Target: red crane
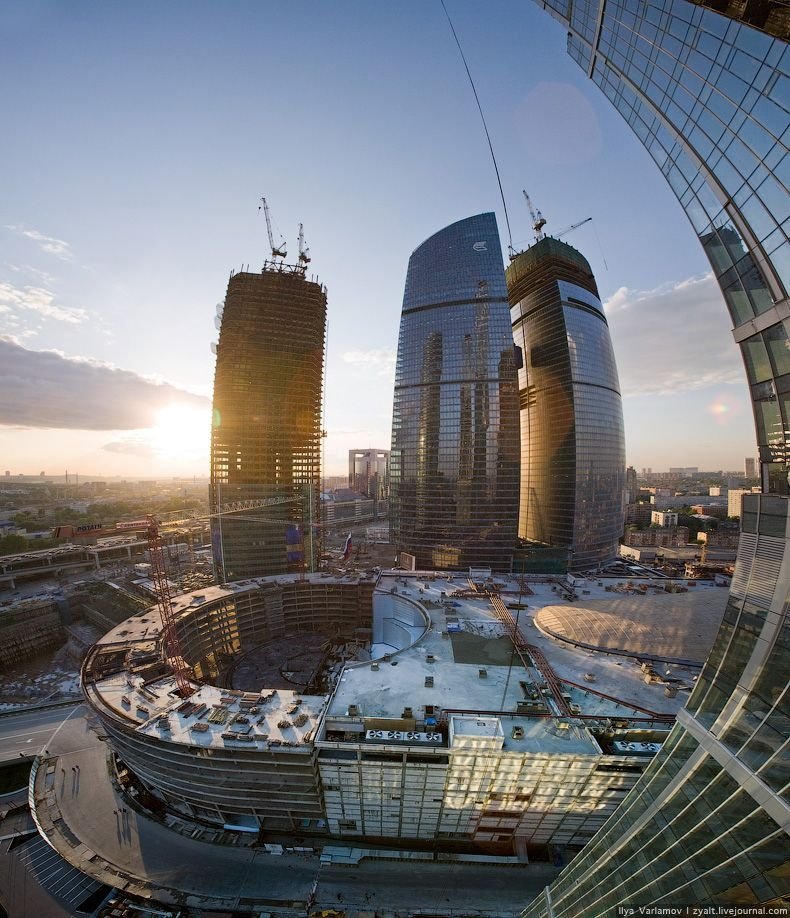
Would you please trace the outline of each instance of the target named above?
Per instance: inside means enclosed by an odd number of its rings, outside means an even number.
[[[164,655],[172,669],[181,697],[187,698],[196,690],[188,678],[189,668],[184,659],[181,652],[172,611],[172,598],[166,574],[162,540],[160,535],[158,522],[152,514],[146,518],[146,528],[152,579],[162,620],[162,635]]]

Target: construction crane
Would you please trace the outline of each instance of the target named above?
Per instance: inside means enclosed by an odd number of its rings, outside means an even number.
[[[155,516],[149,515],[146,519],[126,526],[138,525],[145,528],[151,569],[151,578],[162,622],[162,644],[164,657],[171,667],[177,686],[179,695],[184,698],[191,696],[196,690],[189,677],[191,671],[182,654],[172,610],[173,601],[165,563],[162,538],[159,529],[159,523]],[[230,507],[213,516],[238,513],[251,509],[253,505],[270,506],[273,500],[265,500],[243,502],[238,508]],[[236,519],[251,519],[261,523],[261,518],[237,516]],[[286,521],[280,519],[264,520],[280,524]],[[284,503],[292,502],[285,499]]]
[[[303,270],[304,271],[311,260],[309,247],[306,246],[304,237],[303,224],[299,223],[298,243],[299,253],[298,257],[299,263]]]
[[[534,229],[537,242],[544,238],[543,228],[547,222],[540,211],[535,209],[526,190],[523,190],[523,194],[533,222],[532,224]]]
[[[165,568],[163,548],[158,521],[152,514],[146,518],[146,528],[152,580],[162,621],[162,634],[164,654],[172,669],[180,696],[186,698],[193,694],[195,689],[188,677],[190,670],[181,652],[172,609],[172,598]]]
[[[556,235],[554,238],[559,239],[563,236],[580,227],[589,222],[594,218],[588,217],[568,227]]]
[[[286,244],[281,235],[281,241],[279,246],[275,245],[273,232],[269,208],[265,197],[261,197],[260,201],[259,212],[261,208],[264,210],[271,253],[274,260],[279,259],[284,260],[287,255]]]

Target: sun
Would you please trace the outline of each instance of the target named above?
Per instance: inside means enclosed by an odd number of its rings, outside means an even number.
[[[165,459],[193,459],[203,455],[207,456],[210,434],[210,408],[201,409],[180,403],[173,403],[156,412],[156,424],[151,430],[151,445],[158,456]]]

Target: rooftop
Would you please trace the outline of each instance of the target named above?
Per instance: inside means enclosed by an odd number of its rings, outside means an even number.
[[[585,727],[610,719],[649,722],[678,712],[699,670],[679,662],[660,665],[660,671],[647,674],[634,659],[577,646],[552,638],[546,622],[582,637],[603,621],[631,651],[678,648],[672,641],[686,629],[701,660],[707,654],[728,593],[702,581],[686,593],[658,593],[658,579],[645,597],[625,580],[575,579],[576,599],[566,599],[567,588],[557,581],[531,582],[523,590],[516,579],[501,576],[486,586],[497,591],[526,641],[526,649],[519,653],[487,593],[475,593],[469,580],[460,574],[383,572],[374,595],[372,654],[362,649],[356,661],[345,665],[331,694],[310,695],[262,686],[255,692],[238,692],[203,683],[186,702],[177,695],[171,675],[144,681],[143,675],[122,670],[98,679],[93,688],[117,715],[137,724],[137,732],[192,746],[305,750],[313,739],[327,740],[323,726],[335,731],[350,721],[364,722],[366,729],[429,731],[444,714],[454,744],[493,744],[498,748],[537,753],[600,754],[600,747]],[[143,657],[157,654],[161,619],[155,608],[127,619],[98,642],[108,652],[124,653],[132,646]],[[275,584],[302,581],[300,574],[209,587],[176,597],[172,605],[176,616],[206,602]],[[324,573],[305,576],[306,583],[359,582],[359,574],[329,578]],[[687,626],[702,616],[710,627],[693,633]],[[425,725],[402,727],[385,721],[420,722]],[[672,698],[664,693],[668,684],[678,690]]]
[[[549,605],[540,610],[535,617],[536,624],[544,633],[559,639],[578,643],[602,650],[626,651],[633,654],[703,663],[709,652],[721,621],[727,596],[721,589],[695,587],[686,594],[654,592],[648,596],[639,592],[623,595],[613,595],[604,600],[587,598],[571,606]]]
[[[210,685],[203,685],[186,701],[178,696],[175,680],[169,676],[146,684],[140,675],[120,673],[102,679],[99,689],[104,700],[116,713],[139,724],[137,733],[195,747],[266,749],[276,747],[290,748],[304,746],[313,736],[325,703],[325,696],[304,696],[292,691],[279,690],[257,693],[232,692]]]
[[[471,594],[469,581],[461,576],[386,572],[381,578],[374,598],[389,594],[402,600],[390,610],[390,622],[410,618],[407,609],[415,604],[424,611],[429,626],[413,645],[402,649],[373,646],[376,659],[346,666],[327,710],[330,717],[348,717],[350,709],[365,719],[402,719],[408,707],[419,720],[427,704],[438,711],[508,714],[508,727],[530,706],[534,712],[544,702],[555,715],[544,675],[527,652],[521,659],[487,596]],[[589,607],[611,625],[631,629],[637,613],[641,616],[631,652],[647,651],[657,623],[674,622],[664,635],[668,649],[678,650],[682,622],[694,622],[704,613],[705,627],[690,634],[696,651],[692,659],[704,659],[724,609],[727,593],[705,583],[686,593],[627,594],[607,592],[607,586],[628,590],[627,581],[577,580],[576,588],[584,597],[570,602],[552,582],[530,583],[530,595],[521,594],[516,580],[498,577],[499,592],[528,642],[541,652],[562,683],[563,695],[573,713],[589,718],[648,717],[650,713],[674,715],[686,700],[683,690],[692,688],[697,669],[676,663],[664,664],[649,685],[645,673],[635,661],[553,640],[534,626],[547,611],[549,619],[582,624],[590,618]],[[550,746],[569,744],[536,725],[536,718],[522,717],[518,724],[526,729],[527,741],[538,736]],[[680,690],[675,698],[666,697],[664,690],[669,682]],[[629,644],[624,634],[620,646]]]

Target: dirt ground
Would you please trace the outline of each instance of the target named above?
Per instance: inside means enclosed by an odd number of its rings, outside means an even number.
[[[252,692],[260,691],[263,687],[282,689],[302,689],[309,683],[325,656],[325,652],[321,649],[331,637],[329,633],[311,632],[298,635],[298,641],[292,636],[268,643],[249,652],[236,663],[232,674],[231,687],[237,690]]]

